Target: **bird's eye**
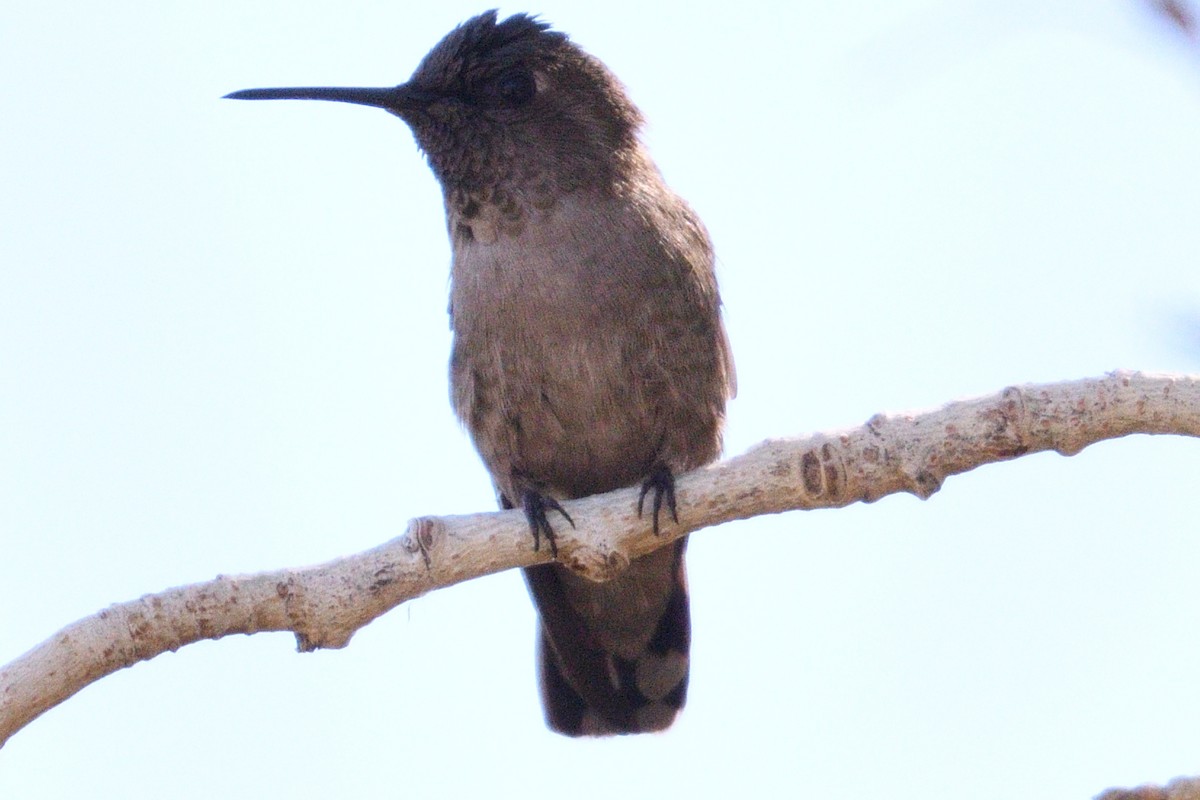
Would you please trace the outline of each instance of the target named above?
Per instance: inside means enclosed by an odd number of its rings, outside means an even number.
[[[517,69],[503,73],[496,79],[495,88],[498,99],[505,105],[515,107],[528,103],[534,96],[536,92],[536,85],[533,75],[524,69]]]

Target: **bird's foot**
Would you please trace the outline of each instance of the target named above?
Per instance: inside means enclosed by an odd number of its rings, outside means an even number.
[[[527,488],[522,494],[522,506],[534,539],[534,550],[539,551],[541,536],[544,535],[550,547],[552,555],[557,558],[556,535],[547,518],[547,512],[551,510],[559,512],[574,529],[575,525],[570,516],[553,497],[548,496]]]
[[[678,524],[675,490],[675,480],[671,470],[665,463],[657,462],[643,482],[638,503],[638,515],[642,516],[644,503],[647,493],[654,492],[652,508],[654,534],[659,536],[660,528],[659,517],[664,501],[673,521]]]

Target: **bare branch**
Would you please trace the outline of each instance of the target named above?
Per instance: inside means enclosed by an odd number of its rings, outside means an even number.
[[[1200,800],[1200,778],[1181,777],[1173,780],[1164,786],[1146,785],[1131,789],[1121,789],[1117,788],[1109,789],[1097,796],[1094,800]]]
[[[744,454],[678,478],[679,523],[654,536],[649,520],[637,516],[637,488],[563,503],[578,527],[558,530],[559,561],[597,581],[614,576],[632,560],[692,531],[734,520],[791,510],[839,507],[904,491],[926,499],[949,477],[983,465],[1049,449],[1070,456],[1092,443],[1136,433],[1200,436],[1200,377],[1119,372],[1101,378],[1008,388],[992,396],[950,403],[930,412],[878,415],[855,429],[763,442]],[[175,588],[112,607],[72,624],[0,670],[0,744],[34,718],[102,676],[196,641],[267,631],[294,631],[300,651],[346,646],[354,632],[395,606],[432,590],[491,573],[550,560],[548,551],[534,552],[523,514],[513,511],[412,519],[403,535],[366,552],[313,567],[231,577]]]

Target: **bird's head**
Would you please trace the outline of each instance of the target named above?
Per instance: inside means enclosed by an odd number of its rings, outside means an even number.
[[[538,19],[521,13],[498,22],[496,11],[488,11],[457,26],[430,51],[407,82],[391,88],[302,87],[243,90],[226,96],[235,99],[307,99],[345,102],[384,108],[407,122],[444,188],[485,189],[496,185],[550,180],[562,191],[590,182],[618,180],[636,150],[641,117],[619,82],[602,63]]]

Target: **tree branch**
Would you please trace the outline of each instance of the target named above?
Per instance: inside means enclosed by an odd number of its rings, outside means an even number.
[[[692,531],[734,520],[799,509],[833,508],[905,491],[925,499],[938,490],[947,476],[1047,449],[1072,456],[1091,443],[1137,433],[1200,436],[1200,377],[1119,372],[1101,378],[1007,388],[996,395],[951,403],[930,412],[877,415],[859,428],[763,442],[745,454],[678,477],[679,525],[668,524],[657,538],[637,512],[636,488],[563,503],[578,527],[558,529],[559,561],[597,581],[615,576],[632,560]],[[0,745],[30,721],[104,675],[197,641],[265,631],[293,631],[301,651],[346,646],[354,632],[385,612],[428,591],[503,570],[550,561],[548,550],[534,552],[523,513],[511,511],[411,519],[404,534],[369,551],[316,566],[243,576],[219,576],[212,581],[175,588],[116,605],[70,625],[0,670]]]

